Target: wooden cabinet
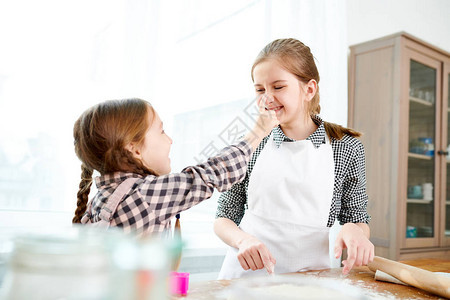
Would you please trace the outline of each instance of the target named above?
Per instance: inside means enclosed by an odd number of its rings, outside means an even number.
[[[372,217],[371,226],[371,239],[376,247],[376,254],[392,259],[409,259],[421,257],[450,257],[450,153],[450,92],[450,53],[441,50],[406,33],[403,32],[350,47],[351,51],[349,63],[349,104],[348,125],[363,133],[362,140],[366,150],[367,191],[369,196],[369,212]]]

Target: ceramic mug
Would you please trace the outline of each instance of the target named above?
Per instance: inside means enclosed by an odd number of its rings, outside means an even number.
[[[424,183],[422,184],[423,198],[425,200],[433,200],[433,187],[432,183]]]
[[[407,226],[406,237],[409,238],[416,238],[417,236],[417,228],[413,226]]]
[[[422,186],[420,185],[416,185],[412,186],[408,186],[408,197],[413,198],[421,198],[422,196]]]

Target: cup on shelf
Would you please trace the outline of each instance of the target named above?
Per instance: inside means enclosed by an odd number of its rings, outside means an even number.
[[[415,185],[411,186],[408,186],[408,190],[407,197],[411,199],[422,199],[423,197],[422,190],[422,186],[420,185]]]
[[[419,96],[419,89],[414,87],[415,88],[410,88],[409,93],[411,97],[413,97],[418,98]]]
[[[425,94],[425,99],[426,101],[432,103],[433,105],[434,101],[434,93],[431,91],[426,91]]]
[[[424,89],[424,96],[426,97],[423,99],[432,104],[434,104],[435,100],[435,87],[429,87]]]
[[[419,95],[417,97],[420,99],[425,100],[425,91],[423,89],[419,89],[417,94]]]
[[[413,139],[410,141],[409,148],[410,146],[409,152],[419,154],[424,154],[427,150],[427,145],[417,139]]]
[[[423,196],[423,200],[429,201],[433,200],[433,187],[432,183],[423,183],[422,186]]]
[[[407,238],[416,238],[417,236],[417,228],[414,226],[407,226],[406,235]]]
[[[424,153],[425,155],[433,157],[434,155],[434,148],[433,139],[430,137],[420,137],[418,138],[419,142],[423,143],[424,147]]]

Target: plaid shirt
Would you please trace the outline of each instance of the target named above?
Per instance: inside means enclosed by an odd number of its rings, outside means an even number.
[[[334,175],[335,173],[333,196],[327,226],[331,227],[337,217],[341,224],[350,222],[357,223],[369,223],[370,217],[367,212],[368,197],[366,193],[365,162],[364,148],[361,142],[357,139],[346,134],[341,140],[331,139],[331,144],[335,166]],[[222,217],[230,219],[239,225],[247,207],[248,191],[249,180],[254,166],[259,155],[269,139],[269,136],[265,137],[255,151],[250,161],[245,179],[241,182],[235,185],[228,191],[219,197],[216,218]],[[316,131],[309,136],[306,140],[310,140],[317,149],[326,142],[325,137],[326,133],[322,119],[318,116],[314,116],[313,121],[319,126]],[[294,140],[286,136],[279,126],[272,130],[275,145],[278,147],[285,142],[293,142]]]
[[[94,180],[99,191],[92,200],[92,210],[86,213],[93,223],[99,221],[99,215],[100,211],[119,184],[128,178],[133,177],[139,178],[130,191],[120,203],[111,222],[111,226],[122,227],[125,232],[135,231],[139,234],[158,232],[162,232],[166,229],[170,229],[170,219],[178,213],[195,205],[206,199],[210,198],[215,188],[221,192],[230,189],[233,185],[243,180],[245,175],[252,150],[250,144],[244,140],[239,143],[225,148],[216,156],[209,158],[205,163],[188,167],[179,173],[160,176],[149,175],[145,177],[137,174],[118,172],[97,177]]]

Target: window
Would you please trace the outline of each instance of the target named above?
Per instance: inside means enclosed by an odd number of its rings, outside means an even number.
[[[248,122],[243,111],[253,101],[253,89],[250,74],[251,65],[257,54],[264,45],[275,38],[294,37],[302,40],[313,49],[322,78],[321,87],[324,109],[324,114],[332,116],[329,120],[345,124],[347,107],[341,105],[346,100],[346,44],[333,38],[333,48],[326,44],[323,37],[346,36],[345,8],[332,3],[327,5],[315,2],[246,0],[218,1],[197,0],[149,1],[108,0],[98,1],[41,1],[21,0],[0,3],[0,38],[2,42],[0,61],[0,228],[70,226],[75,206],[80,174],[80,164],[74,153],[72,131],[74,122],[86,108],[103,100],[136,97],[148,100],[153,104],[164,122],[167,132],[174,140],[172,151],[173,171],[179,171],[184,167],[203,159],[204,150],[213,143],[218,149],[227,146],[219,136],[237,117]],[[182,214],[184,236],[190,249],[210,248],[223,254],[225,246],[213,233],[212,228],[218,192],[212,198]],[[326,33],[319,38],[314,28]]]

